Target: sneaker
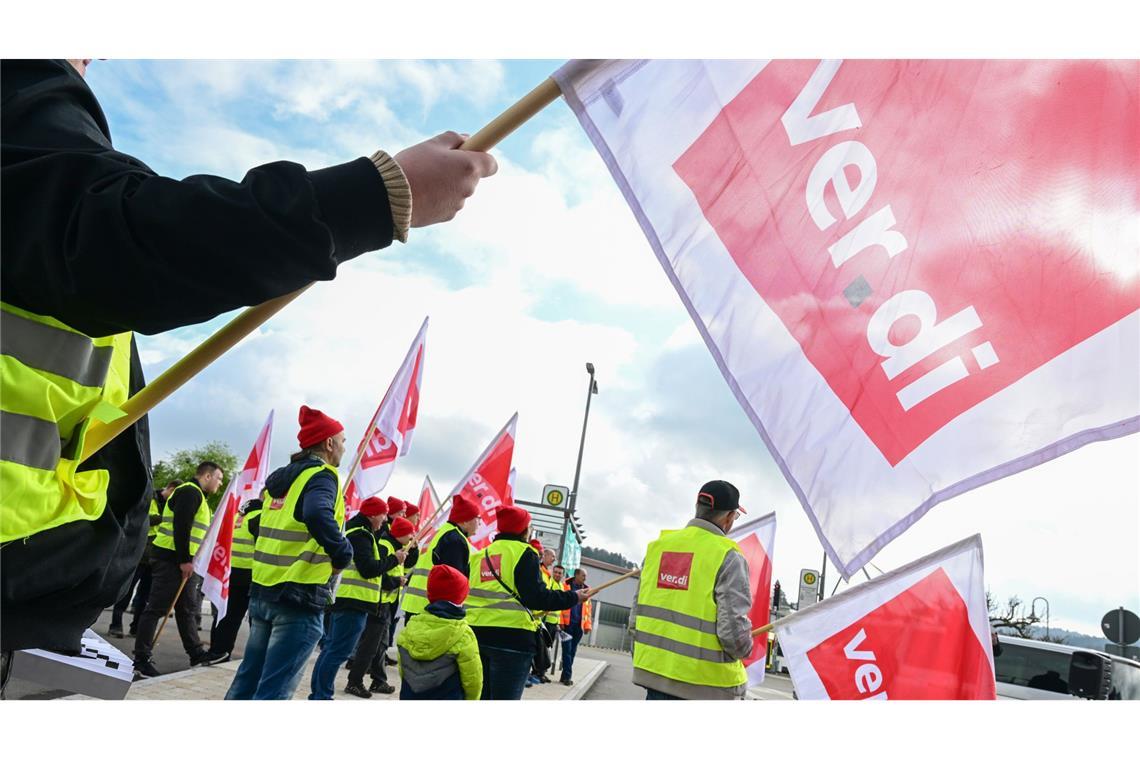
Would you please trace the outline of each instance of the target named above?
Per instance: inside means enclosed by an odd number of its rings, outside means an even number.
[[[385,694],[391,694],[395,692],[395,688],[389,684],[383,682],[373,681],[369,687],[368,691],[372,693]]]
[[[344,689],[344,693],[357,697],[366,699],[371,698],[372,695],[370,691],[363,686],[363,684],[355,684],[349,683]]]
[[[111,624],[108,629],[108,636],[118,638],[124,638],[123,628],[122,628],[121,624]]]
[[[559,683],[565,686],[572,686],[574,682],[572,680],[566,679],[561,679],[560,678]]]
[[[155,666],[153,660],[149,659],[143,660],[135,660],[133,664],[135,672],[135,680],[140,680],[159,676],[161,674]]]
[[[540,679],[539,679],[533,675],[529,675],[527,679],[527,685],[530,686],[536,685],[541,683]]]
[[[548,684],[552,682],[552,680],[548,677],[546,675],[542,675],[539,679],[540,683],[544,684]]]
[[[201,650],[190,657],[191,667],[202,666],[208,666],[229,660],[230,654],[224,653],[213,652],[206,650]]]

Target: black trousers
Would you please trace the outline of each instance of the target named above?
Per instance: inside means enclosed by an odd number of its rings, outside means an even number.
[[[129,607],[132,613],[132,627],[137,624],[139,618],[146,605],[149,595],[151,583],[151,569],[149,560],[144,560],[137,566],[135,574],[125,594],[113,607],[112,620],[111,625],[121,627],[124,614]]]
[[[135,660],[150,659],[152,643],[161,619],[165,616],[174,601],[182,580],[179,564],[175,562],[155,559],[151,563],[152,581],[151,592],[146,606],[139,621],[134,651]],[[189,656],[203,649],[197,628],[196,615],[200,614],[201,599],[192,578],[186,584],[175,605],[175,618],[184,648]]]
[[[252,580],[252,569],[236,568],[231,570],[227,614],[220,620],[215,619],[210,636],[210,651],[216,653],[232,653],[241,626],[249,607],[249,597]]]
[[[361,635],[352,658],[352,666],[349,671],[348,682],[352,684],[363,685],[363,678],[366,671],[370,674],[373,681],[387,683],[386,667],[384,657],[395,604],[381,604],[378,615],[369,615],[364,631]]]

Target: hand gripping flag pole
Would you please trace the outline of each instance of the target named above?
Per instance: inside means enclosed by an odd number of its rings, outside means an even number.
[[[120,416],[107,423],[93,419],[80,460],[84,461],[129,427],[308,289],[311,284],[294,292],[277,297],[257,306],[248,308],[122,405]],[[561,92],[553,79],[547,79],[459,146],[463,150],[487,151],[556,99]]]

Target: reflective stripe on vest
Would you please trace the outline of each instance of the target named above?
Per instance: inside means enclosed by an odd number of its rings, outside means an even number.
[[[168,507],[179,490],[187,488],[197,492],[199,499],[197,510],[193,518],[189,538],[189,552],[193,557],[208,531],[211,518],[205,495],[196,481],[189,481],[174,489],[167,501]],[[165,507],[153,546],[175,551],[174,530],[174,517],[172,508]]]
[[[722,688],[739,686],[747,681],[743,664],[725,653],[716,634],[717,609],[713,593],[717,575],[728,553],[740,550],[731,539],[697,527],[688,527],[675,531],[664,531],[647,549],[638,595],[634,637],[634,667],[680,682]]]
[[[386,604],[394,602],[399,598],[400,586],[391,590],[382,590],[380,602]],[[377,541],[386,546],[389,552],[393,554],[398,550],[402,548],[395,539],[381,538]],[[398,564],[384,574],[390,577],[401,578],[404,576],[404,568],[402,564]]]
[[[485,552],[476,552],[470,558],[470,591],[466,603],[468,623],[473,626],[514,628],[533,631],[537,629],[539,623],[532,615],[492,574],[488,562],[493,566],[498,562],[497,573],[508,588],[516,593],[515,570],[518,562],[527,551],[534,551],[528,544],[513,540],[497,540],[492,542]]]
[[[4,514],[0,524],[0,543],[20,539],[75,521],[98,519],[106,507],[109,473],[102,469],[76,470],[91,418],[113,419],[129,394],[131,332],[93,339],[55,319],[0,302],[0,464],[0,492],[4,500]]]
[[[427,547],[419,555],[417,563],[409,573],[409,581],[404,590],[402,605],[406,613],[417,614],[422,613],[428,604],[427,595],[427,576],[434,565],[433,556],[435,550],[442,537],[448,533],[457,531],[463,536],[462,532],[454,523],[447,522],[437,533]],[[467,543],[469,556],[472,548],[468,539],[464,535],[464,539]]]
[[[244,514],[235,514],[231,554],[231,568],[236,569],[252,569],[255,538],[249,530],[248,521],[260,513],[260,509],[254,508]]]
[[[253,582],[263,586],[273,586],[285,582],[308,584],[327,584],[332,573],[331,560],[319,543],[309,533],[305,525],[294,518],[295,509],[306,484],[317,474],[323,471],[331,472],[336,484],[334,515],[337,525],[343,528],[345,507],[336,469],[323,462],[319,466],[308,467],[293,481],[284,499],[273,499],[263,505],[253,557]]]
[[[358,600],[370,604],[377,604],[381,599],[381,587],[379,577],[368,579],[361,575],[354,560],[342,573],[336,592],[336,599],[346,598]],[[373,560],[377,562],[381,559],[375,536],[367,527],[359,526],[351,529],[346,533],[346,537],[356,532],[365,532],[371,540]]]

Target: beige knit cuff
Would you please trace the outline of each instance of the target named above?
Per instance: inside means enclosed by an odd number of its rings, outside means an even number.
[[[385,151],[379,149],[370,157],[379,172],[387,190],[392,216],[394,233],[393,237],[403,243],[407,243],[412,211],[412,198],[409,183],[403,171],[396,161]]]

